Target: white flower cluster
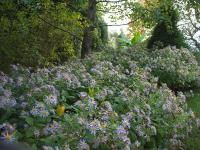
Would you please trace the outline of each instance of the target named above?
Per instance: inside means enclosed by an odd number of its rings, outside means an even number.
[[[46,108],[44,104],[45,103],[37,102],[35,106],[31,109],[30,113],[34,116],[38,116],[43,118],[47,118],[49,114],[49,112]]]
[[[58,122],[54,121],[51,123],[47,124],[47,126],[43,129],[43,133],[46,135],[56,135],[60,130],[61,132],[61,128],[62,129],[60,124]]]
[[[166,83],[172,88],[178,88],[176,89],[186,88],[194,86],[196,86],[196,82],[193,81],[196,81],[199,77],[199,67],[194,55],[189,50],[185,49],[178,49],[170,47],[165,47],[167,48],[156,50],[154,51],[149,62],[149,67],[152,69],[152,73],[156,76],[158,76],[160,81],[164,83]]]
[[[10,90],[4,89],[4,88],[0,86],[0,108],[10,107],[14,107],[17,103],[15,99],[12,95],[12,92]]]

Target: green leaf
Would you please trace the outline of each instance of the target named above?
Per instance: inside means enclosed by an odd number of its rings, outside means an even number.
[[[33,118],[29,117],[26,117],[25,120],[31,127],[33,124]]]

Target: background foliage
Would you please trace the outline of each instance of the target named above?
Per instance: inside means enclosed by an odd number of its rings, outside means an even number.
[[[10,64],[14,64],[18,63],[27,66],[37,67],[38,66],[47,66],[51,64],[59,64],[64,62],[72,58],[80,55],[81,43],[82,39],[83,29],[87,26],[87,22],[84,17],[83,12],[85,11],[86,3],[81,1],[79,2],[67,2],[47,0],[38,1],[8,0],[2,0],[0,3],[0,10],[1,14],[0,19],[1,20],[0,27],[0,31],[1,35],[0,40],[1,45],[0,48],[0,68],[4,70],[8,69]],[[99,20],[100,27],[95,30],[94,35],[95,38],[93,46],[94,49],[99,49],[102,45],[106,43],[107,39],[107,29],[104,22]]]

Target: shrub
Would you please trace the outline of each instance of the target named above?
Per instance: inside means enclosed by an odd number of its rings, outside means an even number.
[[[131,46],[131,42],[126,36],[123,32],[122,30],[121,32],[118,36],[116,40],[117,46],[117,48],[121,49],[125,49],[130,46]]]
[[[136,32],[133,36],[131,40],[131,44],[134,45],[140,43],[141,43],[144,38],[144,34],[143,36],[141,32]]]
[[[0,70],[7,71],[11,64],[16,64],[18,63],[24,66],[30,67],[46,66],[49,64],[62,63],[68,60],[76,55],[76,51],[80,48],[81,44],[77,37],[81,37],[82,32],[83,28],[83,24],[80,24],[80,14],[73,12],[63,4],[61,3],[56,4],[51,1],[47,0],[39,2],[35,1],[25,1],[2,0],[0,3],[1,7],[0,8],[1,13],[0,16],[0,32],[2,36],[0,38]],[[61,29],[68,31],[68,33],[62,31]],[[75,34],[76,38],[71,35],[71,34]]]
[[[104,52],[93,55],[82,61],[77,60],[66,65],[54,67],[55,68],[40,69],[31,73],[29,69],[23,68],[19,66],[13,66],[13,72],[9,77],[1,72],[0,79],[1,83],[0,88],[0,118],[1,140],[8,142],[19,142],[30,146],[35,149],[94,149],[98,149],[102,150],[109,149],[146,149],[157,148],[162,149],[166,148],[171,149],[185,148],[182,142],[184,139],[183,132],[186,136],[190,130],[189,124],[192,118],[192,113],[188,112],[185,102],[185,96],[180,92],[177,97],[165,84],[159,88],[157,86],[157,78],[152,77],[148,68],[144,69],[138,67],[136,63],[129,58],[128,54],[122,53],[111,53],[106,56],[113,56],[105,58]]]
[[[166,47],[166,48],[159,50],[155,50],[151,55],[151,59],[149,63],[149,66],[152,70],[153,75],[159,77],[159,81],[162,83],[166,83],[170,88],[175,89],[183,89],[192,88],[196,86],[196,80],[199,76],[199,69],[198,64],[195,58],[191,52],[189,50],[185,49],[177,49],[173,47]]]
[[[150,49],[154,47],[154,46],[158,46],[159,50],[161,48],[163,48],[169,45],[179,47],[177,48],[185,47],[183,48],[188,48],[188,46],[183,35],[180,31],[177,26],[177,24],[179,20],[179,15],[178,11],[174,8],[172,0],[167,0],[169,1],[165,1],[161,2],[160,7],[158,13],[159,13],[157,21],[157,25],[155,27],[153,31],[152,36],[149,40],[147,47]]]

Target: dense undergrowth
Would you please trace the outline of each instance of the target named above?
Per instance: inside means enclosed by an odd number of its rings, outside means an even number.
[[[192,111],[187,108],[186,99],[182,92],[175,93],[168,88],[166,84],[162,83],[158,84],[159,78],[152,75],[152,69],[155,74],[155,68],[161,71],[165,71],[160,69],[161,61],[156,61],[160,63],[151,68],[146,58],[151,57],[144,51],[137,51],[133,49],[119,51],[112,50],[96,53],[92,55],[84,60],[77,60],[64,65],[32,71],[33,70],[17,66],[13,66],[12,73],[8,75],[1,73],[0,76],[0,118],[1,139],[7,142],[18,142],[29,146],[35,149],[53,150],[54,149],[66,150],[73,149],[97,149],[101,150],[112,149],[122,149],[126,150],[133,149],[185,149],[185,140],[192,131],[192,126],[195,122],[195,117]],[[189,71],[183,80],[183,84],[196,80],[198,74]],[[185,60],[180,59],[179,67],[183,65],[191,69],[198,69],[195,62],[186,66]],[[171,59],[177,56],[169,55]],[[177,50],[179,55],[182,52]],[[178,70],[175,75],[179,75]],[[185,55],[178,56],[183,58]],[[163,74],[159,72],[157,75]],[[190,59],[187,56],[186,60]],[[182,80],[182,74],[180,76]]]
[[[200,140],[200,131],[199,129],[200,125],[199,127],[200,120],[198,119],[197,118],[196,122],[198,126],[193,126],[193,130],[189,137],[187,138],[186,139],[186,149],[197,150],[199,149],[200,145],[199,138]],[[189,107],[194,111],[194,115],[198,118],[200,117],[200,108],[199,110],[200,102],[200,93],[199,95],[200,91],[198,90],[194,90],[196,91],[192,92],[188,98],[187,102],[188,106]]]

